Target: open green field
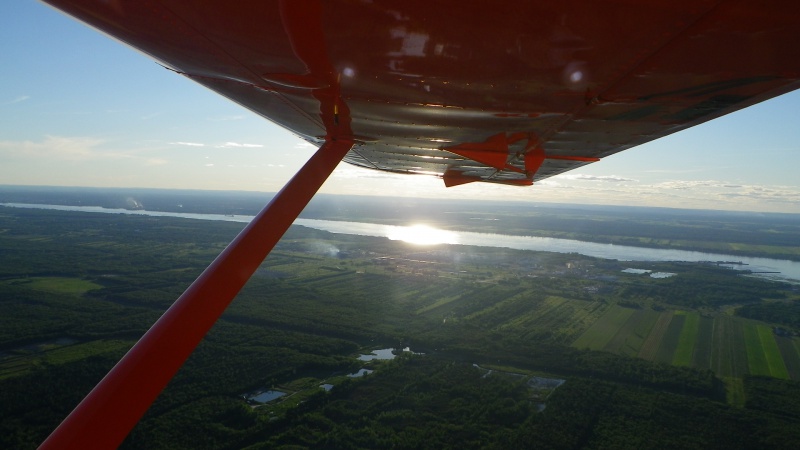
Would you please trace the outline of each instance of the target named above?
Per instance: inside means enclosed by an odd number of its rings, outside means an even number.
[[[638,353],[639,357],[650,361],[654,360],[662,339],[672,319],[673,313],[672,311],[660,313],[650,331],[646,336]]]
[[[573,342],[573,346],[580,348],[587,348],[595,350],[603,350],[618,334],[623,333],[629,334],[630,330],[625,330],[624,326],[628,320],[634,313],[633,309],[614,306],[607,310],[605,314],[598,319],[592,326],[577,339]]]
[[[739,377],[722,377],[726,391],[726,399],[727,403],[733,406],[740,407],[740,408],[744,406],[746,401],[743,379]]]
[[[757,326],[758,334],[767,364],[769,371],[769,375],[778,378],[789,379],[789,374],[787,368],[773,333],[770,327],[766,325],[761,324]]]
[[[630,356],[636,356],[640,351],[644,343],[661,314],[661,313],[648,309],[636,309],[629,317],[622,327],[617,332],[609,343],[606,345],[605,350]]]
[[[763,375],[786,379],[800,379],[800,338],[777,337],[770,326],[726,315],[719,315],[712,318],[700,316],[697,312],[680,311],[658,312],[650,310],[632,310],[615,306],[611,308],[572,343],[573,347],[609,351],[680,366],[686,366],[712,370],[721,377],[741,377],[745,375]]]
[[[701,368],[703,367],[711,369],[711,362],[714,345],[713,339],[714,319],[706,317],[700,317],[697,331],[694,342],[694,349],[690,366]]]
[[[759,333],[757,325],[746,323],[743,327],[744,338],[749,370],[749,373],[755,375],[764,375],[769,376],[771,373]]]
[[[747,323],[743,324],[746,349],[750,374],[770,376],[777,378],[789,379],[789,373],[782,352],[770,327],[762,324]],[[792,357],[795,355],[788,354],[787,356],[792,366],[796,364]]]
[[[699,314],[695,313],[687,313],[685,317],[683,325],[678,341],[678,345],[673,355],[672,364],[682,366],[688,366],[692,364],[693,360],[693,354],[699,330],[700,318]]]
[[[81,295],[92,290],[100,289],[102,286],[98,284],[84,279],[69,277],[32,277],[28,278],[23,278],[7,280],[0,282],[0,284],[5,284],[21,286],[33,290],[64,294]]]
[[[92,356],[109,354],[120,355],[133,345],[134,341],[112,340],[98,340],[80,343],[67,342],[63,344],[57,342],[50,342],[39,345],[31,345],[10,351],[6,356],[0,358],[0,379],[22,375],[41,364],[58,365],[82,360]]]
[[[740,377],[749,373],[748,360],[745,345],[745,341],[742,321],[729,316],[720,316],[715,319],[714,324],[713,340],[714,344],[712,351],[711,369],[723,377]]]
[[[667,364],[671,364],[674,359],[674,356],[679,344],[680,338],[687,315],[676,312],[673,316],[664,334],[656,352],[654,360],[655,361]]]
[[[781,353],[782,358],[786,366],[787,371],[790,378],[795,380],[800,379],[800,354],[797,352],[800,344],[800,340],[789,338],[791,337],[777,337],[776,335],[775,339]]]

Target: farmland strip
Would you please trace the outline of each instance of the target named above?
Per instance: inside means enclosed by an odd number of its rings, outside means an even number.
[[[800,353],[794,343],[797,340],[790,337],[776,337],[776,341],[779,347],[789,375],[792,380],[800,380]]]
[[[604,349],[608,343],[616,334],[627,320],[633,313],[633,309],[615,306],[611,308],[596,322],[573,343],[573,347],[584,348],[588,348],[596,350]]]
[[[689,313],[685,315],[684,323],[679,336],[677,347],[673,356],[672,362],[674,365],[685,366],[691,365],[695,344],[698,336],[700,316],[696,313]]]
[[[661,313],[652,329],[643,343],[638,355],[641,358],[652,361],[654,360],[662,339],[672,319],[673,315],[673,311],[671,311]]]
[[[785,379],[789,379],[789,374],[771,328],[766,325],[758,325],[757,330],[769,369],[770,373],[773,377]]]
[[[748,323],[743,325],[745,345],[750,375],[762,375],[771,376],[770,370],[761,341],[756,325]]]
[[[676,348],[677,349],[681,333],[686,318],[686,314],[674,314],[662,339],[655,357],[656,361],[670,364],[673,359]]]
[[[700,317],[698,332],[696,337],[694,351],[692,357],[692,366],[701,369],[711,369],[712,367],[713,332],[714,320],[706,317]]]
[[[640,309],[632,312],[632,313],[619,330],[615,333],[613,337],[606,346],[605,350],[616,353],[621,353],[623,350],[628,339],[638,324],[642,321],[645,316],[645,310]]]

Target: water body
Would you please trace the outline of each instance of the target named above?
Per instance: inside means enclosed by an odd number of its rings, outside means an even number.
[[[268,390],[256,395],[247,398],[250,400],[261,403],[266,403],[286,395],[286,393],[281,391],[272,390]]]
[[[395,355],[391,352],[395,349],[389,348],[371,351],[373,352],[369,355],[363,354],[358,357],[358,360],[362,361],[381,360],[391,360],[395,358]]]
[[[625,261],[684,261],[688,262],[715,261],[737,262],[737,264],[722,264],[737,270],[751,270],[755,272],[777,272],[760,274],[762,276],[783,281],[800,282],[800,262],[767,258],[741,256],[693,251],[624,246],[555,238],[452,231],[456,239],[452,244],[564,253],[575,253],[598,258]],[[296,219],[295,224],[335,233],[390,238],[396,235],[396,229],[402,227],[368,223],[305,219]]]
[[[374,371],[369,369],[361,368],[358,372],[352,373],[347,375],[347,377],[352,378],[358,378],[372,373]]]
[[[358,357],[358,360],[362,361],[381,360],[391,360],[395,358],[396,354],[394,353],[395,349],[391,348],[386,348],[384,349],[380,349],[374,350],[369,354],[363,354]],[[417,355],[418,353],[411,351],[410,347],[405,347],[402,351]]]
[[[631,268],[627,268],[621,271],[621,272],[625,273],[641,275],[645,274],[649,274],[649,277],[659,279],[668,278],[676,275],[676,273],[664,272],[652,272],[652,270]]]
[[[454,231],[447,233],[447,243],[464,245],[566,253],[575,253],[598,258],[626,261],[684,261],[689,262],[712,261],[733,261],[742,263],[728,266],[734,269],[761,272],[777,272],[760,275],[770,278],[800,283],[800,262],[768,258],[750,257],[692,251],[625,246],[554,238]],[[207,220],[227,221],[247,223],[253,216],[239,215],[204,214],[116,209],[86,206],[47,205],[14,203],[0,203],[0,206],[71,211],[137,215],[160,217],[174,217]],[[402,227],[369,223],[307,219],[296,219],[295,224],[334,233],[378,237],[397,238],[403,235],[402,228],[416,230],[412,227]]]
[[[665,272],[656,272],[650,274],[650,277],[659,279],[668,278],[676,275],[675,273]]]

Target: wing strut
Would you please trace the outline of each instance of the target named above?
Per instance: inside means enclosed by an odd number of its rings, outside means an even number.
[[[110,449],[117,448],[257,268],[352,146],[352,139],[329,139],[304,166],[191,285],[67,417],[39,448],[44,449]]]

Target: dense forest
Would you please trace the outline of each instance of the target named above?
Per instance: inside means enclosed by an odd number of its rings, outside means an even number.
[[[663,263],[649,267],[678,274],[662,280],[622,273],[625,263],[568,255],[493,249],[435,247],[430,250],[384,239],[336,235],[294,226],[123,444],[127,449],[340,448],[793,448],[800,439],[799,382],[791,370],[799,338],[762,336],[760,342],[776,342],[775,350],[753,351],[748,331],[761,332],[778,323],[794,334],[794,323],[752,311],[797,305],[798,291],[784,284],[739,275],[712,265]],[[241,228],[242,224],[8,208],[0,209],[0,448],[35,448]],[[740,333],[745,360],[742,375],[720,372],[695,363],[703,346],[692,345],[714,319]],[[789,371],[782,377],[758,375],[756,356],[772,367],[782,355]],[[395,348],[393,359],[365,361],[358,356],[379,348]],[[251,392],[282,391],[282,398],[262,405],[249,399]],[[607,352],[575,344],[604,333],[608,337]],[[652,359],[644,353],[659,329],[664,335]],[[639,339],[643,351],[628,356],[625,339]],[[694,336],[671,327],[697,322]],[[671,349],[666,363],[656,361],[667,346]],[[683,348],[690,349],[690,363],[680,362]],[[651,321],[646,332],[635,324]]]
[[[741,316],[791,327],[795,329],[800,329],[800,303],[792,301],[790,302],[779,302],[760,302],[744,305],[737,309],[736,314]]]

